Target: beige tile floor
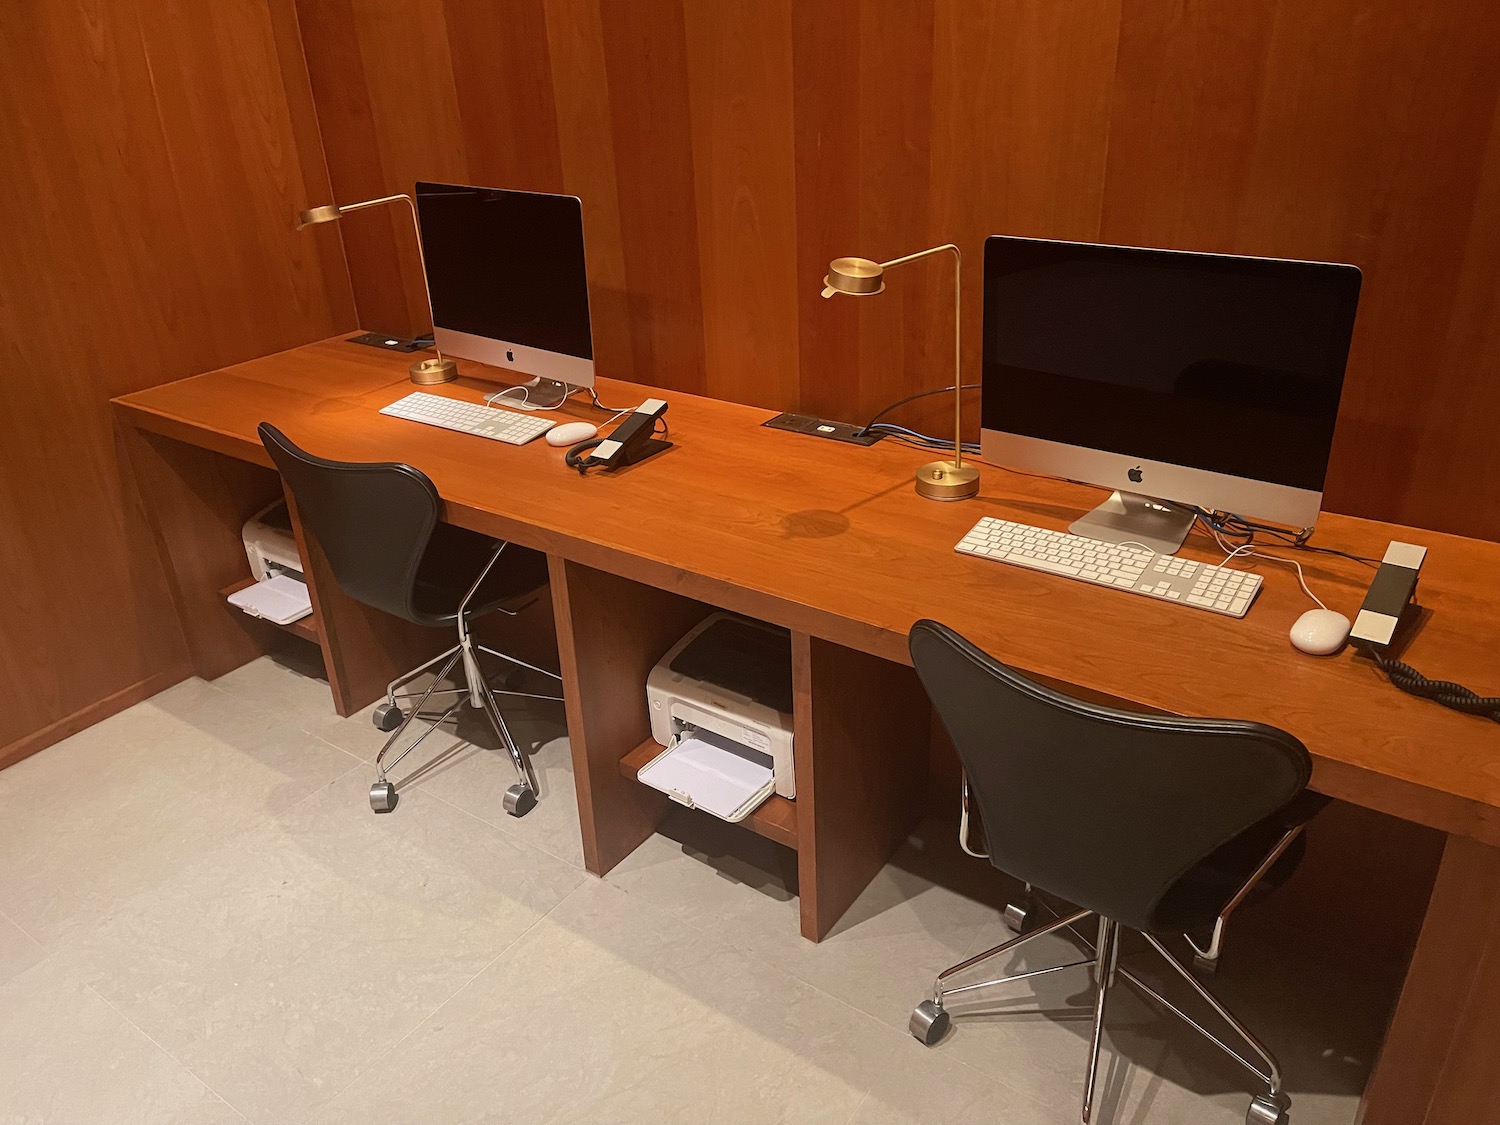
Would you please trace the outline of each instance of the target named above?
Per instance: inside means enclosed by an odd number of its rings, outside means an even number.
[[[904,1032],[906,1017],[940,968],[1001,939],[1002,885],[988,868],[957,853],[944,830],[926,827],[892,861],[827,942],[815,946],[797,937],[794,863],[783,849],[684,812],[602,881],[584,873],[562,717],[538,712],[518,724],[535,751],[546,794],[534,814],[517,822],[499,808],[510,770],[493,752],[449,736],[409,784],[392,816],[373,816],[364,798],[379,737],[364,716],[336,719],[320,680],[268,657],[219,680],[183,683],[0,774],[0,1123],[386,1123],[404,1122],[753,1123],[1058,1125],[1076,1120],[1087,1025],[1087,977],[1081,970],[1041,979],[1005,1006],[1040,1001],[1049,1014],[998,1013],[963,1021],[938,1049],[924,1049]],[[1269,915],[1245,917],[1218,987],[1284,1056],[1298,1125],[1350,1123],[1395,983],[1346,959],[1298,946]],[[1124,992],[1112,1018],[1100,1120],[1121,1125],[1230,1125],[1243,1120],[1249,1088],[1231,1064]],[[1025,957],[1028,965],[1074,953],[1060,940]]]

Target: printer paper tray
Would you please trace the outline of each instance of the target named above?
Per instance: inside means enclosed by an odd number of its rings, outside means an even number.
[[[264,618],[280,625],[288,625],[310,614],[312,610],[309,591],[305,583],[284,574],[279,574],[228,595],[228,602],[251,616]]]
[[[702,809],[723,820],[737,822],[749,815],[774,792],[773,770],[734,752],[724,740],[702,732],[695,732],[678,739],[639,771],[638,779],[686,806]]]

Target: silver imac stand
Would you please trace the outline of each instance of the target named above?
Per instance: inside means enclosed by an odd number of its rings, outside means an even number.
[[[1107,500],[1071,524],[1069,529],[1073,534],[1114,543],[1132,543],[1144,545],[1159,554],[1173,554],[1181,547],[1192,526],[1195,514],[1192,509],[1153,498],[1116,490]]]
[[[541,409],[553,409],[561,405],[570,393],[578,388],[557,380],[544,377],[535,377],[520,385],[528,390],[527,402]]]

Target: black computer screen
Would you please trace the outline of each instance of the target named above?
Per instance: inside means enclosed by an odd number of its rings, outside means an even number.
[[[1360,285],[1360,272],[1353,266],[1092,245],[992,236],[985,245],[982,419],[984,428],[1306,489],[1323,489]]]
[[[585,359],[593,359],[580,201],[575,197],[418,182],[416,195],[435,326]]]

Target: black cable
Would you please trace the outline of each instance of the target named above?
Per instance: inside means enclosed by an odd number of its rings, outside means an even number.
[[[1199,507],[1193,507],[1196,518],[1212,531],[1228,537],[1241,540],[1237,546],[1255,543],[1256,534],[1267,534],[1279,541],[1269,545],[1287,549],[1338,556],[1372,567],[1380,565],[1377,560],[1336,549],[1313,545],[1307,542],[1310,530],[1295,535],[1278,528],[1254,522],[1232,513],[1215,513]]]
[[[888,437],[924,448],[941,451],[953,449],[953,441],[925,434],[894,423],[878,423],[865,428],[869,430],[876,430]],[[964,452],[978,453],[980,448],[979,443],[965,442],[962,446]]]
[[[955,388],[951,385],[943,388],[920,392],[906,397],[883,408],[866,423],[858,432],[856,436],[865,436],[880,418],[899,407],[920,398],[939,394],[952,393]],[[971,390],[980,388],[979,384],[962,385],[961,390]]]
[[[593,406],[603,411],[616,414],[633,412],[636,408],[614,408],[606,406],[601,402],[595,389],[591,387],[588,390]]]
[[[579,472],[580,476],[585,476],[590,468],[595,467],[590,456],[593,450],[603,443],[606,439],[599,436],[576,444],[568,449],[565,455],[565,463]]]
[[[1483,697],[1463,686],[1452,682],[1430,680],[1408,665],[1377,650],[1373,657],[1394,686],[1409,694],[1435,701],[1448,708],[1500,722],[1500,697]]]

